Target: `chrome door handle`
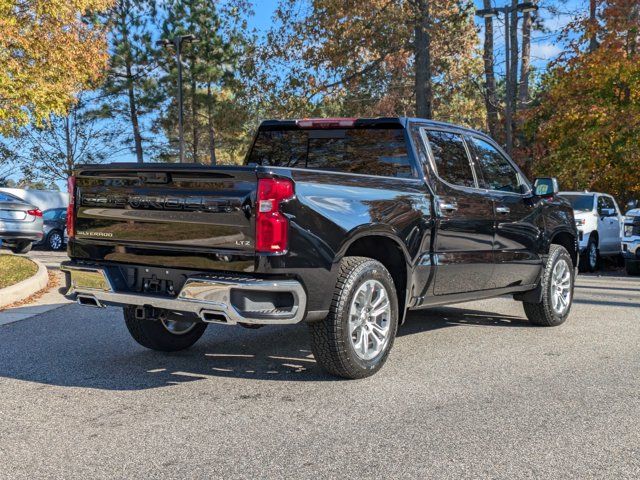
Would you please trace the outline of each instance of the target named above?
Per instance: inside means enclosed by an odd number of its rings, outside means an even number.
[[[458,207],[456,203],[444,202],[439,202],[439,208],[443,211],[454,211],[458,210]]]
[[[510,208],[503,206],[500,206],[496,207],[496,212],[501,214],[505,214],[510,213]]]

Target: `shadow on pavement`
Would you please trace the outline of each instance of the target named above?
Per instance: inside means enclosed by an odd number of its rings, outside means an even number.
[[[52,385],[126,391],[156,388],[215,377],[226,377],[278,381],[336,381],[337,379],[326,374],[317,366],[309,347],[309,335],[305,325],[286,327],[267,327],[257,330],[211,325],[201,340],[189,350],[176,353],[159,353],[142,348],[131,339],[127,331],[119,309],[111,308],[98,310],[69,305],[36,317],[0,328],[0,377]],[[457,308],[435,308],[411,313],[405,325],[400,328],[399,336],[423,334],[435,329],[464,325],[511,327],[530,327],[523,318]]]

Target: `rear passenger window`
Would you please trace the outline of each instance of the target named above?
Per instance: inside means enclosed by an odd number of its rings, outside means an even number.
[[[469,187],[475,187],[475,181],[467,153],[462,136],[448,132],[427,130],[425,131],[433,157],[438,176],[450,184],[459,185]]]
[[[479,181],[481,188],[492,190],[516,193],[521,193],[520,180],[517,172],[511,164],[494,146],[483,140],[473,137],[471,139],[476,163],[481,171]]]
[[[357,128],[353,129],[260,131],[247,161],[261,165],[305,168],[333,171],[395,177],[412,177],[413,175],[403,128],[391,129],[385,128],[377,129]]]

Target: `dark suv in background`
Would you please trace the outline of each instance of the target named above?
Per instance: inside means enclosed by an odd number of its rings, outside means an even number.
[[[39,246],[43,246],[48,249],[55,251],[62,250],[65,244],[65,239],[66,219],[67,209],[65,208],[46,209],[43,213],[43,237],[42,241],[35,245]]]

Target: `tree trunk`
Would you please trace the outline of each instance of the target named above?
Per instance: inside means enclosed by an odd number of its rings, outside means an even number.
[[[529,91],[530,64],[531,48],[531,39],[532,17],[530,12],[524,12],[523,16],[522,35],[522,54],[519,89],[519,108],[524,109],[530,100]]]
[[[127,60],[126,65],[127,85],[129,105],[129,112],[132,125],[136,157],[139,164],[144,162],[143,156],[141,136],[140,132],[136,100],[133,82],[133,77],[131,64],[129,60]]]
[[[433,115],[432,106],[433,101],[430,44],[430,23],[429,0],[417,0],[416,5],[415,47],[415,81],[416,113],[417,117],[431,119]]]
[[[143,163],[142,143],[139,125],[138,112],[134,88],[134,77],[132,69],[132,62],[131,45],[129,41],[129,30],[127,14],[131,7],[128,1],[119,5],[120,9],[119,16],[119,23],[118,28],[122,37],[122,42],[125,48],[124,54],[125,58],[126,81],[129,107],[129,113],[132,126],[136,157],[138,163]]]
[[[211,89],[211,84],[210,81],[207,85],[207,104],[209,144],[210,165],[216,165],[215,142],[215,129],[213,113],[213,97]]]
[[[506,128],[510,130],[512,139],[515,138],[514,120],[517,116],[518,80],[518,63],[519,59],[518,36],[518,12],[517,10],[518,0],[512,0],[512,4],[513,12],[511,13],[509,39],[510,37],[510,56],[508,68],[509,72],[506,93],[511,106],[511,114],[512,120],[510,125],[506,125]]]
[[[495,138],[498,130],[498,111],[496,91],[496,83],[494,67],[494,42],[493,21],[493,17],[485,17],[485,28],[484,51],[483,55],[485,76],[485,102],[487,113],[487,126],[492,137]],[[487,9],[492,8],[491,0],[483,0],[483,8]]]
[[[198,127],[197,120],[196,85],[195,77],[192,72],[191,79],[191,105],[192,139],[192,163],[198,163]]]
[[[589,48],[589,52],[594,52],[598,47],[596,27],[597,25],[596,10],[597,4],[597,0],[590,0],[589,26],[592,29],[590,33]]]
[[[73,157],[73,150],[71,136],[70,119],[71,111],[65,118],[64,128],[65,132],[66,154],[66,164],[67,176],[71,176],[72,174],[74,164]]]

